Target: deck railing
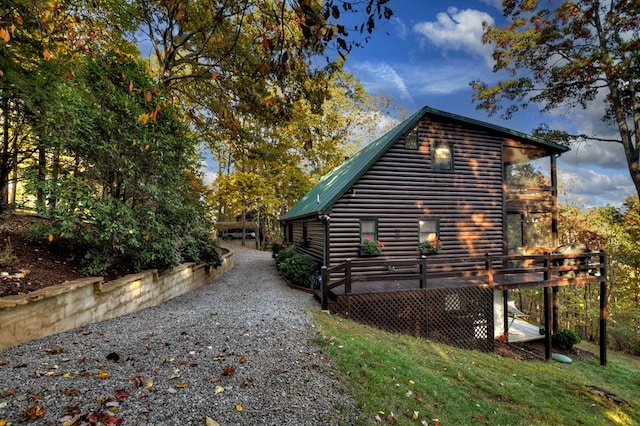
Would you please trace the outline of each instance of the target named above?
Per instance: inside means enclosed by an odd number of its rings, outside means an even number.
[[[407,259],[357,260],[358,271],[354,272],[352,259],[348,258],[343,262],[329,267],[323,266],[321,270],[321,299],[322,309],[328,309],[329,291],[344,285],[344,294],[351,294],[354,283],[373,281],[385,281],[418,280],[420,288],[427,288],[429,281],[447,278],[480,278],[479,282],[473,285],[501,290],[530,287],[548,287],[595,282],[604,282],[606,278],[606,255],[603,250],[578,254],[556,254],[552,253],[525,255],[488,255],[462,258],[442,256],[436,256]]]

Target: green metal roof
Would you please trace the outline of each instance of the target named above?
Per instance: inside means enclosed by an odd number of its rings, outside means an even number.
[[[423,116],[428,115],[451,119],[487,129],[548,148],[559,153],[569,151],[568,147],[550,142],[533,136],[503,127],[439,110],[425,106],[387,133],[363,149],[327,174],[301,199],[281,218],[285,221],[315,215],[330,214],[333,204],[359,180],[397,140],[414,127]]]

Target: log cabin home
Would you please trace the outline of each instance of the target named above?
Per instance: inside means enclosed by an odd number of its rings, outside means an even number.
[[[551,334],[542,330],[557,330],[553,307],[558,286],[604,281],[604,254],[591,252],[582,256],[583,262],[571,262],[584,271],[569,279],[563,261],[550,253],[558,244],[557,158],[570,148],[520,132],[425,106],[326,175],[281,218],[286,242],[294,244],[298,251],[311,255],[322,265],[321,283],[317,293],[323,308],[394,331],[409,333],[466,347],[493,350],[494,339],[515,335],[511,328],[518,319],[510,311],[509,291],[516,288],[541,287],[545,289],[545,322],[527,333],[546,340],[550,358]],[[368,254],[361,250],[361,242],[382,242],[380,253]],[[425,253],[421,246],[434,245],[436,253]],[[598,273],[586,273],[587,265]]]

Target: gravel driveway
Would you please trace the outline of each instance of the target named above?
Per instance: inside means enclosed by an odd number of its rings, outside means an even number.
[[[308,310],[320,308],[309,294],[288,288],[278,275],[270,253],[234,247],[236,253],[234,269],[212,283],[161,305],[130,315],[94,324],[17,346],[0,352],[0,419],[12,424],[28,419],[28,424],[48,425],[113,424],[136,425],[205,425],[208,418],[222,425],[315,425],[352,423],[353,400],[326,370],[327,361],[310,341],[316,335]]]

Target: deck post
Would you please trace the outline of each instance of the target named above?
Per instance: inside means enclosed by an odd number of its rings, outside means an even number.
[[[544,339],[545,343],[545,360],[550,360],[552,355],[552,331],[551,329],[552,325],[551,304],[552,292],[552,288],[548,286],[544,286],[544,315],[545,335]]]
[[[600,361],[600,365],[605,366],[607,365],[607,298],[606,275],[606,254],[604,250],[601,250],[599,255],[600,271],[600,308],[599,331]]]
[[[427,284],[427,258],[425,255],[421,255],[420,260],[419,269],[420,267],[419,273],[420,271],[420,287],[421,289],[426,288]]]
[[[489,284],[493,284],[494,279],[493,262],[493,258],[490,253],[487,253],[486,255],[485,268],[486,266],[487,283]]]
[[[328,267],[323,265],[321,268],[321,280],[322,278],[321,287],[321,304],[322,310],[328,310],[328,298],[329,280]]]
[[[503,328],[504,336],[507,343],[509,343],[509,338],[508,334],[509,326],[508,320],[509,322],[508,309],[508,290],[503,290],[503,318],[504,316],[503,322],[504,320]]]
[[[351,275],[352,263],[352,259],[350,258],[346,258],[345,261],[345,294],[350,294],[351,292],[351,286],[352,282]]]

